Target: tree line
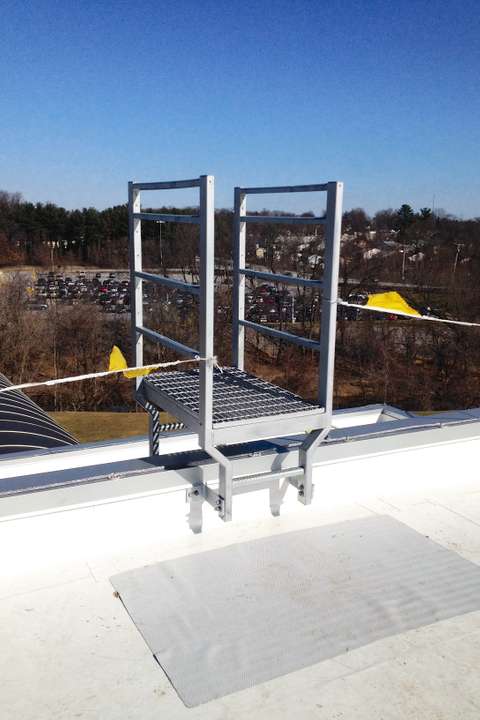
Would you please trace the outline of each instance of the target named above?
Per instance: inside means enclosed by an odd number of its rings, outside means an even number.
[[[343,237],[341,259],[341,294],[377,290],[385,282],[401,283],[403,273],[409,284],[405,289],[408,301],[431,306],[440,314],[467,320],[480,321],[480,218],[463,220],[422,207],[417,213],[407,203],[400,208],[380,211],[370,218],[360,207],[343,214]],[[371,402],[388,402],[408,408],[428,410],[479,405],[478,372],[480,365],[480,331],[409,320],[396,322],[364,316],[361,323],[338,319],[336,378],[336,405],[340,407]],[[0,332],[2,371],[14,382],[79,374],[105,368],[112,345],[119,343],[127,356],[130,351],[129,319],[124,316],[113,319],[101,313],[98,307],[83,304],[64,308],[53,302],[44,315],[30,312],[25,277],[15,276],[0,286]],[[128,266],[128,213],[125,204],[100,211],[95,209],[67,210],[56,205],[25,202],[18,194],[0,193],[0,266],[33,265],[46,268],[77,264],[119,268]],[[323,227],[297,226],[293,235],[291,226],[254,224],[248,228],[247,247],[248,260],[263,263],[275,270],[292,270],[315,277],[322,273]],[[316,380],[316,358],[308,351],[283,345],[270,352],[254,338],[247,342],[247,363],[249,370],[314,400]],[[179,268],[189,280],[197,273],[197,227],[186,225],[143,223],[144,266],[163,269]],[[41,390],[35,396],[46,409],[85,410],[134,407],[131,382],[120,379],[59,386],[54,392]],[[147,324],[160,331],[169,322],[176,338],[188,345],[195,345],[197,307],[187,318],[169,305],[157,303]],[[222,364],[230,364],[231,290],[228,281],[219,283],[217,291],[216,350]],[[216,257],[227,281],[230,275],[232,232],[232,211],[219,209],[216,214]],[[148,345],[146,362],[174,359],[167,350]],[[296,328],[314,337],[318,332],[318,317],[313,312],[309,327]],[[195,208],[158,208],[162,212],[195,212]]]
[[[475,329],[402,319],[393,321],[367,315],[362,321],[352,322],[340,318],[338,324],[335,379],[335,407],[344,407],[385,402],[418,412],[480,406],[479,372],[480,362],[480,332]],[[14,275],[0,285],[0,319],[1,371],[15,383],[69,376],[107,369],[109,353],[114,344],[120,345],[125,355],[130,356],[130,320],[124,315],[109,317],[94,305],[79,304],[71,307],[53,303],[45,313],[31,313],[28,305],[25,276]],[[250,371],[315,402],[318,375],[317,356],[311,351],[253,335],[247,336],[246,367]],[[46,410],[133,410],[135,405],[133,397],[134,381],[116,377],[30,390],[29,394]],[[194,306],[188,314],[159,306],[146,316],[146,324],[156,330],[166,332],[185,344],[197,346],[198,308]],[[227,314],[215,317],[215,350],[221,365],[231,364],[231,316]],[[179,358],[170,351],[158,345],[145,343],[145,361],[155,363]],[[479,296],[459,290],[457,300],[460,316],[464,318],[468,307]],[[306,334],[318,334],[318,323],[313,327],[296,328]]]
[[[68,210],[51,203],[34,203],[25,201],[20,194],[0,191],[0,266],[36,265],[43,268],[76,264],[119,268],[128,266],[128,213],[126,205],[113,206],[103,210],[92,208]],[[358,266],[358,254],[363,242],[366,246],[391,241],[412,247],[419,253],[434,255],[434,248],[440,248],[459,262],[466,259],[475,265],[480,257],[480,218],[462,220],[441,212],[434,213],[427,207],[415,212],[410,205],[404,204],[397,210],[381,210],[371,217],[361,208],[349,210],[343,214],[343,231],[346,243],[342,254],[352,258]],[[191,268],[195,263],[198,229],[192,226],[154,223],[142,223],[144,266]],[[248,227],[247,250],[250,259],[255,259],[258,246],[264,248],[264,260],[269,265],[296,266],[298,254],[293,258],[286,239],[291,233],[290,226],[255,224]],[[228,261],[231,256],[232,214],[231,210],[217,210],[216,215],[216,256],[219,261]],[[304,256],[321,255],[323,235],[322,225],[313,231],[310,225],[296,227],[294,238],[308,238]],[[195,212],[195,208],[160,207],[156,211],[177,214]]]

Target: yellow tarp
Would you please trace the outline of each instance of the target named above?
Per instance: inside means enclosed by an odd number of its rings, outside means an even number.
[[[109,370],[122,370],[128,367],[127,361],[118,346],[113,346],[109,359]],[[149,373],[153,372],[153,368],[151,369],[140,370],[124,372],[124,376],[128,378],[133,378],[149,374]]]
[[[382,308],[394,311],[398,311],[415,316],[420,316],[420,313],[409,305],[405,299],[396,291],[390,291],[392,292],[381,293],[370,295],[366,304],[366,306]]]

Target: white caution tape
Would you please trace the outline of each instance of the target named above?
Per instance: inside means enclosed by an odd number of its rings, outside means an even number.
[[[141,370],[154,370],[160,368],[170,367],[182,364],[190,364],[209,360],[222,372],[222,367],[218,364],[216,357],[210,358],[203,358],[197,355],[194,359],[180,360],[141,366],[129,367],[117,370],[111,370],[51,380],[39,382],[32,382],[9,386],[0,389],[0,393],[29,388],[44,386],[51,386],[105,377],[112,375]]]
[[[446,319],[422,315],[414,315],[403,311],[358,304],[347,302],[339,299],[337,303],[343,306],[355,308],[361,310],[384,313],[391,315],[396,315],[412,319],[423,320],[469,327],[480,327],[480,323]]]

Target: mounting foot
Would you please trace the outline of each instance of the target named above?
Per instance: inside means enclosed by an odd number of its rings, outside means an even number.
[[[274,482],[270,485],[269,492],[270,506],[271,512],[274,517],[280,516],[280,510],[287,490],[290,485],[290,481],[287,479],[282,480],[282,479],[277,480],[279,481]]]
[[[189,503],[188,523],[190,528],[194,534],[198,534],[202,532],[203,520],[203,505],[204,499],[201,488],[194,486],[191,490],[187,491],[187,499]]]

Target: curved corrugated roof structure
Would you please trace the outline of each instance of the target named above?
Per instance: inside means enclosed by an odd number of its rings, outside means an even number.
[[[79,444],[72,435],[62,428],[45,412],[41,408],[22,392],[17,390],[13,390],[9,393],[0,393],[0,455],[8,453],[68,446]],[[11,385],[10,381],[0,373],[0,387],[4,388]]]

